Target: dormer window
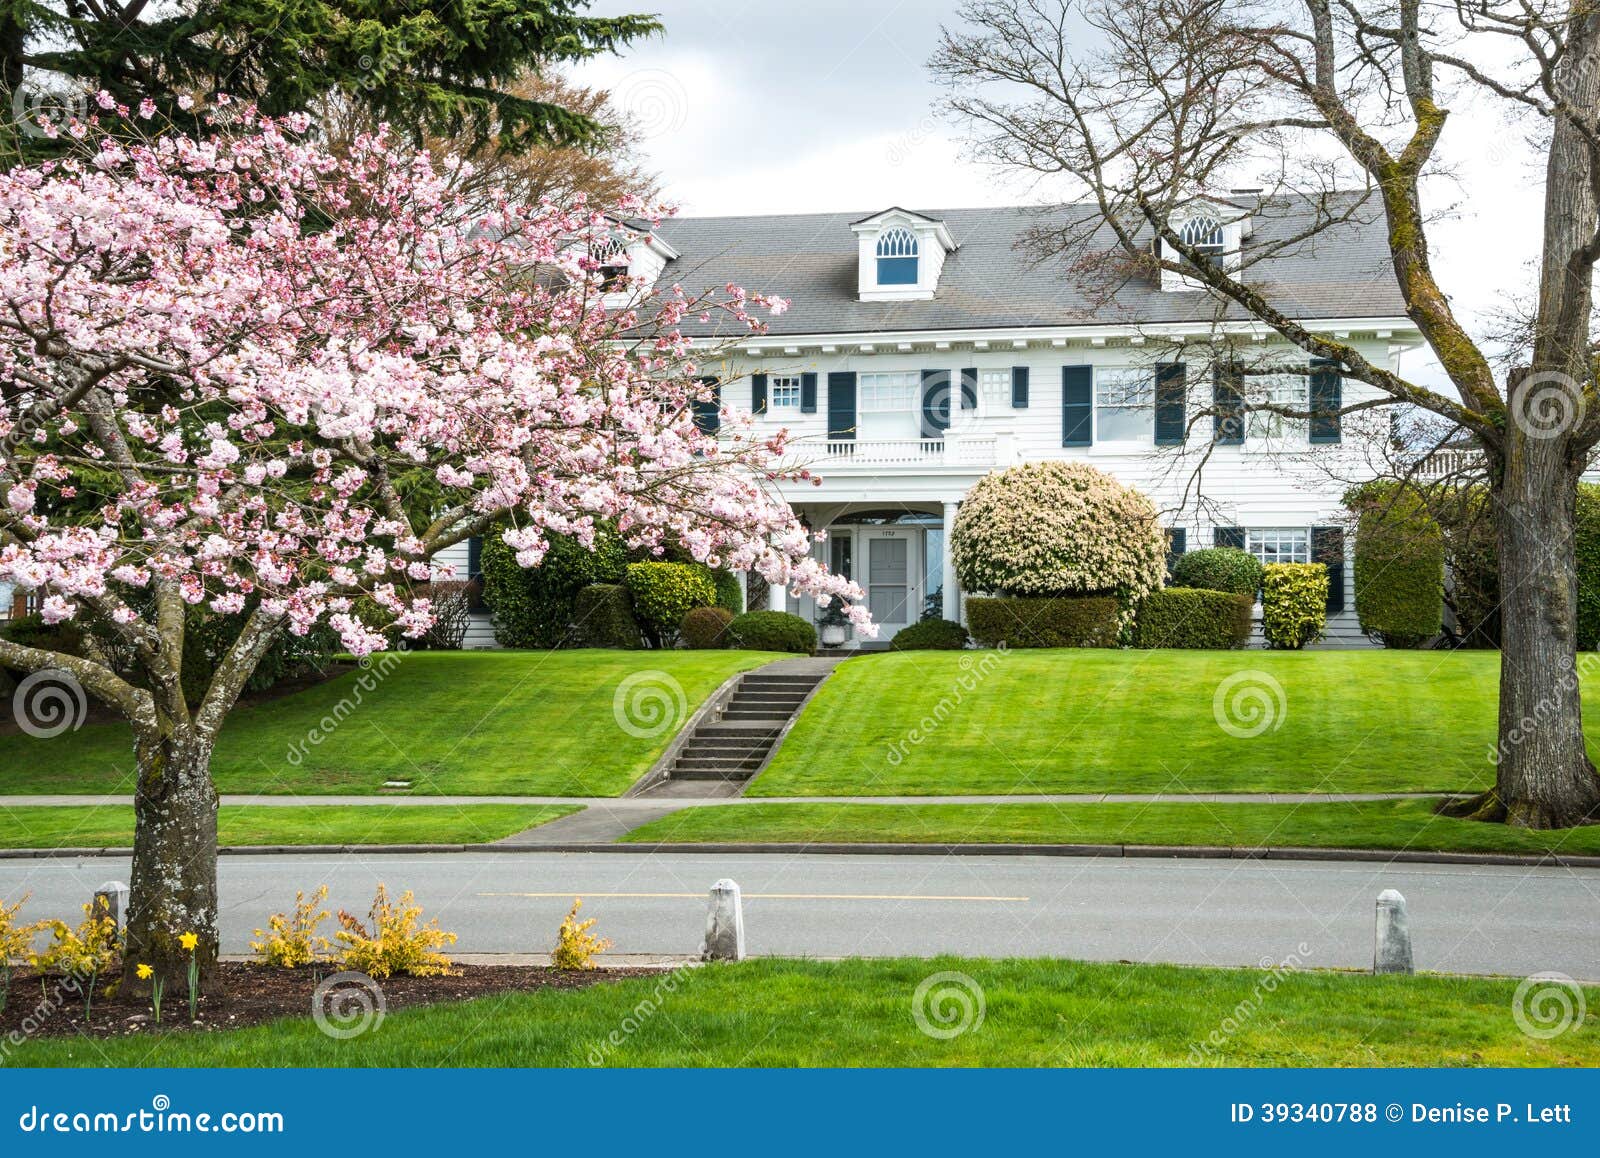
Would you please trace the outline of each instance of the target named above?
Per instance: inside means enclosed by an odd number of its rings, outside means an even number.
[[[914,233],[902,226],[886,230],[880,237],[876,247],[878,282],[879,286],[915,286],[918,281],[918,243]]]
[[[1184,224],[1180,234],[1183,243],[1195,250],[1201,256],[1210,260],[1219,259],[1226,251],[1223,225],[1211,217],[1197,217]]]
[[[595,244],[591,249],[591,257],[598,268],[603,292],[610,293],[619,291],[629,272],[629,263],[627,255],[621,243],[613,238]]]

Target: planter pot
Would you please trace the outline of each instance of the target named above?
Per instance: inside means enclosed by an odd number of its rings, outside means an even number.
[[[845,642],[848,636],[848,631],[846,627],[835,625],[826,625],[821,628],[820,638],[823,645],[831,648],[840,646]]]

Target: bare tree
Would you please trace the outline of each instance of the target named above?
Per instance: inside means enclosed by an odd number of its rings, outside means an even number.
[[[1221,307],[1260,322],[1309,356],[1338,362],[1345,376],[1374,388],[1354,406],[1406,403],[1438,415],[1481,447],[1493,504],[1501,579],[1502,662],[1496,787],[1450,807],[1457,814],[1542,829],[1600,819],[1600,779],[1585,750],[1576,664],[1576,581],[1572,538],[1576,482],[1600,434],[1596,347],[1591,335],[1594,269],[1600,248],[1600,12],[1589,0],[1149,0],[968,0],[960,27],[946,30],[932,68],[950,86],[950,107],[977,129],[976,150],[989,161],[1081,185],[1093,207],[1092,220],[1038,231],[1061,252],[1109,239],[1075,266],[1097,279],[1182,274],[1200,284]],[[1500,377],[1432,270],[1424,182],[1435,173],[1452,101],[1485,94],[1534,122],[1547,151],[1542,257],[1525,361]],[[1355,345],[1301,325],[1294,307],[1261,272],[1261,262],[1335,232],[1362,206],[1384,219],[1392,268],[1407,312],[1447,373],[1459,397],[1427,389],[1364,357]],[[1192,203],[1245,174],[1264,186],[1256,211],[1288,206],[1302,224],[1273,231],[1272,241],[1221,252],[1175,227]]]

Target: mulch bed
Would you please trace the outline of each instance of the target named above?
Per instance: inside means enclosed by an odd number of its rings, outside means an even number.
[[[183,985],[169,986],[162,1002],[162,1023],[156,1026],[148,1001],[105,997],[104,989],[115,977],[97,983],[90,1019],[84,1020],[83,988],[65,986],[57,976],[46,976],[42,993],[38,975],[29,969],[14,970],[6,1009],[0,1013],[0,1043],[15,1033],[28,1037],[85,1036],[107,1038],[156,1033],[232,1030],[288,1017],[307,1017],[313,1012],[313,994],[320,980],[340,971],[336,966],[288,971],[245,963],[225,962],[219,965],[226,997],[200,999],[197,1020],[190,1024],[187,998]],[[536,966],[458,965],[455,976],[417,978],[394,976],[379,983],[386,1011],[492,995],[548,989],[575,989],[664,972],[653,967],[573,971]],[[328,1014],[337,1018],[340,993],[353,1003],[361,991],[340,987],[329,1000]]]

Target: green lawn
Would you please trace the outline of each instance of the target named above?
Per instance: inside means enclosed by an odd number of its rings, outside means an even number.
[[[647,977],[571,991],[549,990],[390,1013],[378,1030],[348,1041],[331,1040],[305,1018],[239,1031],[93,1041],[33,1039],[15,1048],[8,1061],[21,1066],[582,1066],[600,1063],[619,1066],[1503,1066],[1600,1065],[1600,1033],[1593,1010],[1584,1025],[1544,1042],[1523,1035],[1511,1017],[1514,981],[1087,964],[1064,961],[945,960],[759,961],[684,971],[671,982]],[[913,997],[922,981],[940,970],[964,973],[982,994],[983,1023],[946,1041],[921,1033],[913,1015]],[[1230,1035],[1221,1030],[1225,1017],[1238,1024]]]
[[[633,831],[623,839],[632,842],[897,842],[920,843],[1051,843],[1355,848],[1600,855],[1600,826],[1554,831],[1531,831],[1435,816],[1428,801],[1397,800],[1375,802],[1289,805],[1281,804],[1132,803],[959,805],[779,804],[698,807],[685,809]]]
[[[389,777],[412,780],[417,794],[619,795],[654,762],[676,733],[675,725],[650,736],[652,719],[640,716],[632,733],[619,724],[613,702],[623,679],[637,672],[661,672],[672,682],[661,682],[668,711],[686,718],[728,676],[778,657],[765,653],[716,651],[423,652],[405,657],[380,679],[380,664],[289,696],[238,710],[223,729],[211,766],[218,788],[225,793],[373,793]],[[119,723],[86,725],[78,731],[45,741],[17,734],[0,736],[0,794],[131,792],[133,763],[129,729]],[[315,728],[324,735],[319,743],[309,742]]]
[[[449,844],[488,843],[579,811],[579,806],[441,805],[433,806],[226,806],[219,813],[219,841],[220,845],[389,844]],[[94,805],[71,807],[25,807],[0,809],[0,848],[131,847],[134,822],[132,806]]]
[[[1487,753],[1495,736],[1498,654],[1464,652],[1232,652],[1067,650],[1055,651],[889,653],[849,660],[837,669],[790,734],[768,769],[752,786],[750,795],[1025,794],[1067,792],[1324,791],[1457,791],[1491,782]],[[1259,672],[1282,688],[1281,699],[1258,676],[1242,676],[1237,690],[1265,687],[1276,725],[1249,739],[1227,733],[1214,715],[1214,698],[1224,679]],[[1585,687],[1591,711],[1600,703],[1600,685]]]

